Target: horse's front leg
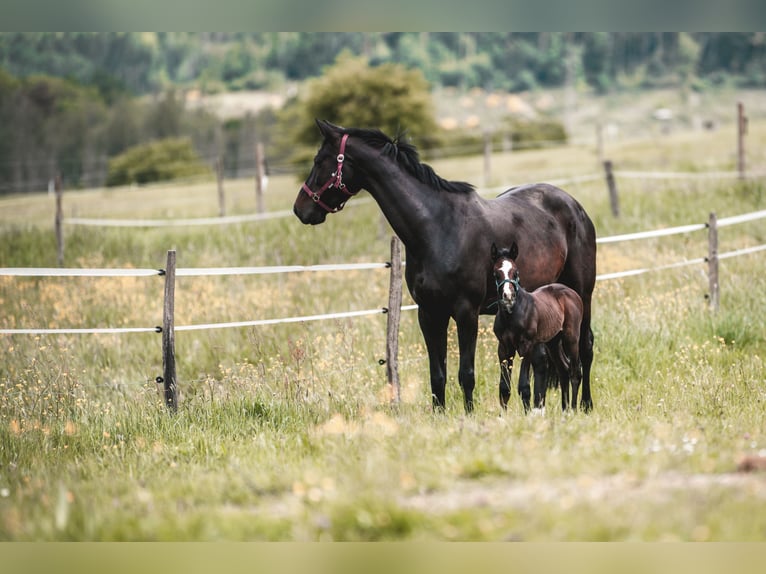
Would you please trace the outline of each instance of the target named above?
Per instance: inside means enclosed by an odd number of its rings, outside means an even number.
[[[460,355],[458,376],[460,385],[463,391],[465,411],[469,414],[473,409],[473,393],[475,386],[475,355],[478,332],[478,310],[466,302],[459,307],[455,315],[457,326],[458,342]]]
[[[447,335],[449,319],[449,315],[442,313],[433,313],[420,306],[418,310],[418,320],[426,345],[429,360],[430,380],[433,409],[437,411],[443,411],[445,407],[446,369],[447,343]]]

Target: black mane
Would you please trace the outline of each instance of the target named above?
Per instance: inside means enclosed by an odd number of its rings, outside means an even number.
[[[347,128],[343,132],[353,137],[361,139],[365,144],[381,150],[383,154],[394,159],[404,169],[419,181],[435,189],[456,193],[468,193],[474,190],[474,185],[464,182],[446,180],[436,174],[431,166],[420,162],[419,155],[415,146],[409,142],[403,139],[405,133],[398,133],[395,138],[391,139],[381,131],[377,129]]]

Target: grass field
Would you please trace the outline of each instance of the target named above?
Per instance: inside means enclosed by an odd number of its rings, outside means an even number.
[[[762,474],[735,472],[742,456],[766,456],[766,280],[763,253],[721,261],[721,309],[716,315],[708,309],[705,267],[694,266],[598,283],[594,296],[594,412],[561,414],[555,390],[545,411],[524,415],[515,396],[506,414],[498,408],[495,345],[489,316],[480,323],[475,414],[466,417],[456,379],[457,355],[454,327],[451,335],[446,414],[432,414],[424,346],[412,311],[403,314],[399,348],[403,403],[390,409],[384,369],[376,362],[385,354],[385,316],[262,327],[176,333],[181,405],[175,417],[166,412],[152,380],[162,372],[159,334],[0,336],[0,540],[114,540],[763,540],[766,535],[766,482]],[[167,249],[177,249],[179,268],[387,261],[390,234],[373,202],[362,196],[320,227],[304,227],[294,218],[218,227],[129,229],[65,226],[66,267],[163,268]],[[387,304],[388,274],[384,271],[177,279],[176,325],[282,317],[382,307]],[[0,328],[153,326],[162,323],[162,278],[0,278]],[[766,208],[764,180],[618,180],[622,215],[613,219],[602,180],[566,186],[592,216],[600,236],[706,221],[713,210],[719,218]],[[213,181],[160,187],[66,192],[65,216],[129,218],[214,216],[218,209]],[[608,147],[616,169],[714,171],[734,169],[734,131],[724,126],[716,132],[682,133]],[[0,267],[56,266],[52,197],[42,196],[0,198]],[[597,172],[594,150],[581,146],[493,156],[493,186]],[[599,247],[599,274],[706,256],[708,238],[704,232]],[[766,243],[764,220],[720,229],[721,252]],[[447,178],[481,182],[482,158],[433,161],[436,171]],[[268,210],[290,209],[299,185],[293,178],[272,177],[266,199]],[[251,181],[226,182],[230,214],[251,212],[255,206]],[[766,124],[753,122],[748,137],[752,169],[766,165]]]

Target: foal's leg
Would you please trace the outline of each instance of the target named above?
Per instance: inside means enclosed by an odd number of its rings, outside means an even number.
[[[500,366],[499,397],[501,407],[506,411],[507,405],[511,395],[511,377],[515,352],[507,337],[498,337],[498,344],[497,353]]]
[[[447,329],[449,321],[449,316],[442,313],[430,313],[421,305],[418,309],[418,318],[420,327],[425,340],[429,360],[430,378],[433,406],[434,411],[443,411],[445,407],[446,367],[447,343]]]
[[[548,359],[546,353],[546,344],[539,344],[534,346],[530,359],[533,367],[534,379],[534,408],[544,408],[545,402],[549,376],[548,369]]]
[[[570,356],[567,351],[567,343],[560,335],[548,343],[548,348],[551,358],[555,365],[558,373],[560,385],[562,411],[566,411],[569,406],[570,380]]]
[[[580,349],[579,341],[577,331],[566,338],[563,342],[563,348],[568,364],[568,376],[570,383],[572,396],[571,397],[571,408],[577,409],[577,401],[580,384],[582,377],[582,366],[579,353]]]
[[[532,363],[531,357],[527,356],[522,358],[522,361],[519,374],[519,379],[517,387],[518,393],[522,401],[525,413],[530,410],[530,402],[531,394],[529,378],[530,380],[530,367]]]

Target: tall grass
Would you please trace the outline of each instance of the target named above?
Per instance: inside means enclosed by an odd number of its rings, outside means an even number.
[[[496,403],[498,374],[490,317],[482,317],[477,355],[476,413],[465,416],[457,381],[456,333],[451,330],[446,414],[431,412],[425,351],[414,313],[404,313],[399,341],[403,404],[390,408],[384,368],[385,319],[382,315],[324,322],[176,333],[181,403],[177,416],[167,414],[152,382],[162,369],[158,334],[73,336],[1,336],[0,341],[0,539],[9,540],[469,540],[760,540],[766,532],[766,487],[761,478],[732,473],[740,456],[766,454],[766,385],[762,254],[721,261],[721,308],[717,314],[708,310],[705,267],[695,266],[598,283],[594,296],[595,361],[593,375],[594,412],[561,414],[556,390],[551,390],[548,409],[525,416],[517,399],[504,414]],[[180,267],[291,264],[387,260],[389,234],[373,202],[351,202],[347,210],[310,229],[291,219],[223,227],[136,230],[66,227],[66,265],[89,267],[163,267],[166,249],[177,248]],[[176,325],[301,315],[386,306],[388,282],[386,271],[177,279]],[[5,327],[153,326],[161,321],[161,278],[34,279],[0,277],[0,326]],[[594,218],[599,236],[704,221],[713,210],[721,217],[764,208],[763,183],[618,181],[623,216],[612,219],[604,184],[596,182],[569,187]],[[71,193],[79,215],[122,217],[187,217],[215,214],[214,184],[187,187]],[[0,266],[54,266],[51,199],[6,200],[25,217],[12,218],[3,205]],[[599,273],[705,256],[707,236],[699,233],[599,247]],[[579,148],[503,155],[492,162],[497,178],[524,181],[549,170],[556,175],[588,172],[593,158]],[[620,160],[648,167],[657,157],[657,144],[672,150],[667,169],[710,168],[709,152],[721,145],[716,134],[694,140],[619,148]],[[761,221],[721,229],[721,251],[763,243],[766,231]],[[439,173],[459,180],[481,169],[481,157],[433,163]],[[293,180],[272,177],[270,209],[288,209],[298,188]],[[149,195],[165,198],[156,211]],[[751,126],[751,137],[764,139],[757,126]]]

